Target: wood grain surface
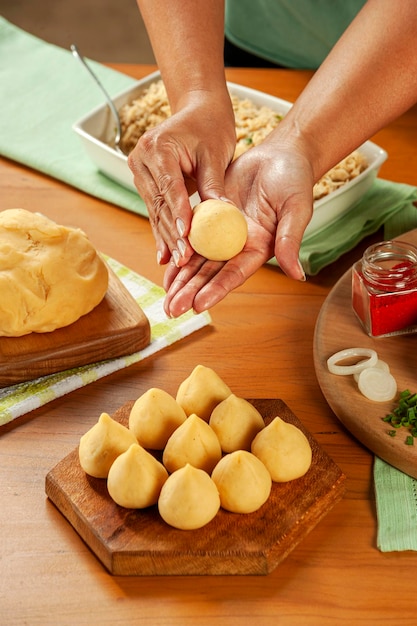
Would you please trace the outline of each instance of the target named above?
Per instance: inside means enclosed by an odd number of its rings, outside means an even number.
[[[391,337],[372,338],[366,334],[353,311],[351,303],[351,270],[348,270],[335,285],[326,299],[317,320],[314,341],[314,355],[316,374],[323,393],[335,414],[354,436],[373,452],[387,462],[417,479],[417,443],[407,446],[405,442],[408,432],[406,428],[398,429],[394,438],[387,433],[393,428],[381,419],[397,405],[398,397],[394,400],[386,402],[376,402],[369,400],[360,393],[353,376],[342,376],[331,374],[327,367],[327,359],[337,351],[352,347],[374,348],[380,358],[388,363],[391,371],[397,382],[399,392],[408,388],[412,393],[417,391],[416,365],[417,361],[417,334],[410,334]],[[417,245],[417,230],[402,235],[400,239]]]
[[[151,335],[149,321],[140,307],[112,270],[109,269],[109,285],[105,297],[92,311],[72,324],[49,333],[32,333],[19,337],[0,337],[0,387],[34,379],[38,377],[96,362],[133,353],[142,349],[149,344]]]
[[[93,478],[85,474],[80,465],[77,448],[48,473],[46,479],[46,493],[110,572],[119,575],[219,575],[268,574],[284,559],[330,510],[343,495],[345,478],[342,472],[285,404],[278,400],[250,400],[263,416],[267,425],[277,415],[301,429],[309,440],[313,453],[311,467],[305,475],[296,480],[285,483],[273,483],[270,497],[260,509],[250,514],[234,514],[221,509],[213,520],[201,529],[185,531],[172,528],[161,519],[156,506],[140,510],[125,509],[114,503],[107,491],[106,480]],[[127,426],[133,400],[120,408],[112,417]]]

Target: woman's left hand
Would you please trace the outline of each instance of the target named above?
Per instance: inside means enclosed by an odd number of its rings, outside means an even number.
[[[278,142],[273,133],[259,146],[252,148],[231,164],[226,173],[225,185],[227,197],[243,211],[248,223],[248,237],[244,250],[227,262],[213,262],[194,254],[184,267],[178,269],[172,261],[166,270],[164,284],[166,290],[165,311],[170,316],[177,316],[190,309],[199,312],[212,307],[243,282],[275,254],[278,264],[287,275],[295,279],[304,280],[305,276],[298,257],[304,231],[311,218],[313,203],[312,197],[313,175],[307,158],[299,147],[294,145],[285,146],[282,141]]]

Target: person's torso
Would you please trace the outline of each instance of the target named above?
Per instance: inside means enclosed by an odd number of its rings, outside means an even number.
[[[366,0],[226,0],[225,27],[225,36],[235,45],[253,54],[282,66],[309,69],[317,69],[341,35],[364,4]]]

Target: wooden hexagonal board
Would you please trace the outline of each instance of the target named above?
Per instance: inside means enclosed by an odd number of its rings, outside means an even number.
[[[311,467],[305,476],[287,483],[274,483],[268,500],[258,511],[248,514],[233,514],[222,509],[210,523],[198,530],[179,530],[171,527],[162,520],[156,506],[140,510],[124,509],[113,502],[108,493],[105,479],[97,479],[87,476],[80,466],[77,448],[54,467],[46,476],[46,494],[74,528],[110,573],[118,575],[265,575],[272,571],[320,521],[343,495],[345,476],[340,469],[305,428],[283,401],[279,399],[250,400],[263,416],[267,425],[277,415],[301,429],[309,439],[313,454]],[[132,401],[119,409],[113,417],[127,426]]]

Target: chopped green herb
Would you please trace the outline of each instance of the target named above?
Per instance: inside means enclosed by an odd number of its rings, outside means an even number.
[[[245,143],[248,144],[248,145],[253,143],[253,138],[251,137],[246,137],[245,139]]]
[[[391,437],[395,436],[396,430],[400,428],[407,428],[410,434],[406,438],[406,445],[414,445],[414,438],[417,437],[417,393],[412,393],[407,389],[400,393],[400,397],[397,405],[392,412],[381,419],[392,426],[394,430],[389,430],[388,433]]]

